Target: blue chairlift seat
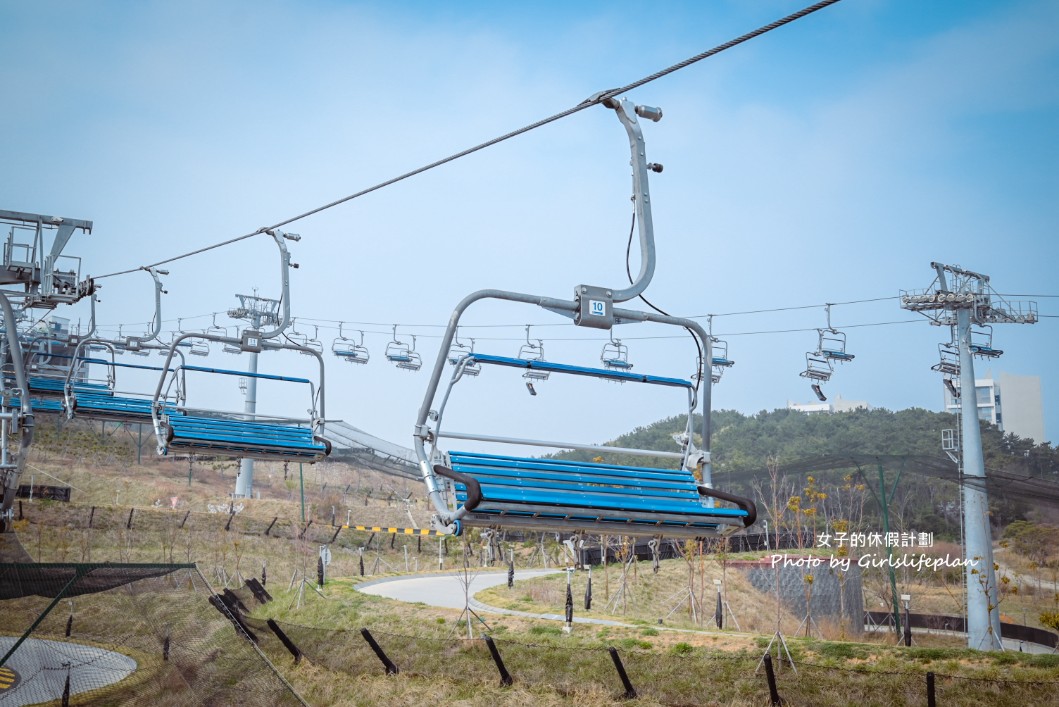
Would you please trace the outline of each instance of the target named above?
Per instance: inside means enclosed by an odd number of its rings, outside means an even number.
[[[819,352],[824,358],[835,361],[842,362],[848,362],[854,360],[855,356],[846,352],[834,350],[823,349]]]
[[[304,461],[315,462],[329,455],[332,447],[327,440],[315,438],[312,429],[275,423],[184,415],[170,415],[163,419],[162,425],[166,442],[162,452],[179,451],[286,461]]]
[[[435,474],[454,480],[456,504],[468,509],[460,522],[467,527],[511,527],[538,530],[588,530],[594,533],[649,536],[705,537],[727,528],[733,530],[752,525],[756,518],[756,509],[751,501],[700,486],[689,471],[550,459],[536,459],[455,451],[449,453],[451,468],[435,464]],[[735,503],[737,508],[712,507],[704,503],[710,496]]]
[[[342,347],[333,347],[333,353],[340,359],[350,363],[367,363],[369,359],[369,355],[366,350],[360,350],[360,348],[351,343],[350,345]]]
[[[315,437],[312,428],[274,422],[244,420],[228,416],[193,414],[167,407],[163,409],[159,431],[159,453],[165,455],[172,451],[182,451],[232,457],[246,457],[264,460],[299,461],[312,463],[328,456],[331,451],[331,443],[325,439]],[[309,384],[310,380],[304,378],[189,365],[183,365],[182,370]]]
[[[342,324],[340,323],[339,337],[334,340],[332,346],[332,352],[336,357],[349,363],[366,364],[370,358],[370,352],[364,344],[364,333],[360,331],[359,343],[350,338],[346,338],[342,333]]]
[[[611,359],[604,359],[603,363],[606,368],[621,370],[631,370],[634,366],[626,360],[618,358],[613,358]]]
[[[97,395],[89,393],[81,393],[72,398],[72,409],[68,413],[80,418],[118,422],[150,424],[152,419],[151,409],[152,401],[147,398],[134,398],[109,395]],[[166,414],[173,415],[185,414],[174,405],[166,404],[164,408]]]
[[[60,414],[63,412],[63,403],[61,399],[55,398],[41,398],[30,396],[30,403],[33,413]],[[11,409],[16,409],[21,407],[21,399],[18,397],[4,397],[0,403],[0,406]]]
[[[972,343],[970,346],[971,353],[974,355],[986,358],[998,358],[1004,353],[1003,350],[994,349],[990,346],[982,344],[976,344]]]
[[[60,398],[64,397],[65,379],[31,376],[27,382],[30,392],[35,393],[43,398]],[[73,382],[73,389],[76,394],[84,393],[104,396],[113,394],[107,384],[86,382]]]

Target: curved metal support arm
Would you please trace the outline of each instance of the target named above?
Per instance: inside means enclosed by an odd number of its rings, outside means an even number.
[[[438,353],[416,421],[413,433],[413,447],[416,453],[422,478],[427,487],[429,499],[446,523],[457,518],[446,505],[441,493],[441,487],[435,475],[430,456],[425,445],[435,441],[437,433],[428,426],[431,409],[438,390],[461,316],[472,303],[484,299],[496,299],[535,305],[558,313],[577,312],[579,305],[576,301],[491,289],[473,292],[459,302],[441,339]],[[711,431],[710,413],[712,386],[706,362],[712,360],[712,345],[708,334],[699,323],[693,320],[640,311],[614,308],[614,318],[629,322],[649,322],[681,326],[693,332],[704,352],[704,369],[700,372],[703,419],[702,428],[702,450],[705,454],[702,472],[702,484],[712,487],[712,466],[709,455]]]
[[[634,283],[626,288],[613,290],[613,302],[628,301],[642,294],[651,281],[654,273],[656,258],[648,178],[649,167],[646,158],[644,138],[636,117],[638,114],[649,119],[656,121],[661,118],[661,109],[637,106],[626,99],[610,99],[604,102],[605,106],[614,110],[628,134],[631,153],[633,199],[638,229],[641,256],[640,271]],[[654,167],[660,171],[660,167]]]
[[[152,330],[143,336],[130,336],[126,338],[125,343],[126,348],[133,349],[142,348],[142,345],[155,339],[160,332],[162,319],[161,308],[161,296],[165,291],[163,288],[159,275],[168,275],[168,271],[147,267],[143,269],[150,274],[154,280],[155,300],[155,313],[152,322]],[[93,306],[93,329],[94,327],[94,304]]]
[[[289,271],[291,267],[298,267],[291,263],[290,254],[283,240],[300,241],[300,236],[296,234],[290,234],[276,229],[266,232],[272,236],[280,252],[280,271],[281,283],[280,310],[276,327],[269,331],[262,331],[259,336],[263,339],[269,339],[274,338],[286,330],[290,322],[290,300]]]

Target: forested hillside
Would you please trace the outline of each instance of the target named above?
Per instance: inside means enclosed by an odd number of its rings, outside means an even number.
[[[942,452],[942,430],[957,428],[956,416],[914,408],[896,412],[880,409],[831,414],[810,414],[782,409],[748,416],[732,410],[715,411],[712,416],[712,454],[715,486],[755,497],[763,518],[805,515],[806,507],[818,521],[840,520],[876,528],[880,519],[877,500],[881,475],[889,493],[894,487],[890,518],[903,530],[931,531],[943,537],[958,537],[960,503],[957,466]],[[1059,450],[1047,444],[1038,445],[982,423],[982,435],[993,520],[997,530],[1015,520],[1055,520],[1059,515]],[[684,430],[684,418],[669,418],[635,430],[612,441],[609,445],[674,451],[680,448],[673,437]],[[644,458],[616,455],[625,464],[642,465]],[[701,418],[695,421],[695,442],[700,445]],[[593,455],[581,452],[564,455],[589,461]],[[777,497],[784,508],[771,510]]]

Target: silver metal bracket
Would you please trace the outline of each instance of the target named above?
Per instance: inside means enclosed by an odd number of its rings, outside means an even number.
[[[243,352],[254,353],[259,353],[263,351],[263,345],[260,331],[248,329],[244,329],[241,334],[240,348]]]
[[[610,330],[614,325],[613,302],[613,291],[607,288],[585,285],[578,285],[575,290],[575,300],[578,306],[574,319],[574,323],[579,326]]]

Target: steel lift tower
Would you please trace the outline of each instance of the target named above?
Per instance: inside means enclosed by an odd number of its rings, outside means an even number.
[[[1035,302],[1007,303],[991,289],[988,276],[935,262],[931,265],[938,274],[931,286],[924,290],[900,291],[901,308],[926,315],[935,325],[947,325],[953,328],[953,339],[958,351],[964,466],[961,480],[965,535],[968,648],[983,650],[1002,650],[997,584],[995,576],[982,444],[975,391],[974,355],[983,355],[972,343],[973,326],[987,327],[995,323],[1034,324],[1038,319]]]
[[[236,294],[240,302],[240,307],[227,311],[230,318],[246,320],[254,331],[260,331],[262,326],[273,326],[280,322],[279,312],[280,300],[265,298],[254,295]],[[250,458],[242,458],[240,462],[240,470],[236,482],[234,497],[250,498],[252,495],[254,460]],[[247,420],[254,421],[256,414],[257,377],[249,376],[247,382],[246,397],[244,410],[247,414]],[[258,367],[258,352],[251,351],[248,371],[256,375]]]

